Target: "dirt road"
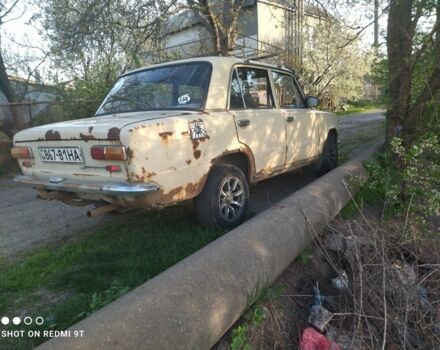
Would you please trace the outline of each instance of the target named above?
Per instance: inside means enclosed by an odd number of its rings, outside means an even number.
[[[35,191],[31,188],[13,183],[11,179],[0,179],[0,258],[7,258],[35,248],[55,243],[62,243],[78,236],[92,232],[95,227],[104,221],[115,220],[123,220],[131,214],[122,215],[106,215],[97,219],[89,219],[85,214],[88,207],[70,207],[58,202],[37,200]],[[384,118],[381,111],[346,116],[340,117],[340,154],[343,159],[349,159],[378,139],[382,138],[384,126]],[[317,177],[300,169],[300,171],[283,175],[261,182],[251,190],[251,204],[249,209],[251,216],[260,212],[311,182]]]

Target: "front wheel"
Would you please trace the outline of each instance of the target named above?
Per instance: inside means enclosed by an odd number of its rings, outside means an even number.
[[[220,227],[229,229],[237,226],[243,222],[246,215],[249,199],[249,190],[247,180],[241,169],[235,166],[223,164],[221,165],[215,165],[209,175],[203,191],[195,199],[195,206],[200,222],[204,225],[210,227]]]
[[[331,131],[328,135],[324,145],[324,149],[320,159],[317,164],[316,171],[317,175],[322,175],[336,168],[338,161],[338,149],[337,134]]]

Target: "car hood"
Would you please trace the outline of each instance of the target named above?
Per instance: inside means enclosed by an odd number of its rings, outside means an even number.
[[[23,130],[17,133],[14,137],[14,142],[39,141],[72,140],[78,139],[87,140],[119,140],[119,133],[122,128],[133,123],[183,115],[196,114],[201,113],[196,111],[174,111],[157,111],[122,113],[68,121],[44,125]]]

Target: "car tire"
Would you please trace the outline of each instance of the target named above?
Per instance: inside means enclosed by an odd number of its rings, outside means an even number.
[[[234,165],[224,164],[214,166],[209,175],[203,190],[195,199],[195,208],[200,222],[207,227],[217,227],[230,229],[237,226],[243,222],[246,216],[249,199],[249,186],[243,171]]]
[[[316,165],[315,172],[319,175],[323,175],[327,173],[337,167],[338,161],[338,145],[337,134],[333,132],[329,133],[325,142],[323,152],[319,160]]]

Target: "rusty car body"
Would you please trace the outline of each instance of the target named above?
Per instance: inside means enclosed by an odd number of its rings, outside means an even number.
[[[142,207],[161,207],[199,197],[200,219],[207,225],[232,227],[242,222],[246,213],[249,184],[313,163],[321,173],[336,167],[338,122],[333,114],[312,109],[317,103],[317,99],[305,96],[298,83],[296,75],[290,69],[229,57],[202,57],[165,63],[128,72],[119,78],[94,117],[35,127],[18,132],[14,138],[13,156],[17,158],[23,175],[16,176],[14,181],[35,186],[41,199],[57,199],[71,205],[106,203],[109,209],[126,209]],[[220,166],[227,175],[212,175],[214,168],[218,174]],[[333,150],[327,149],[330,135]],[[212,181],[212,176],[224,178]],[[240,210],[239,218],[232,216]],[[229,187],[225,180],[229,176]]]

